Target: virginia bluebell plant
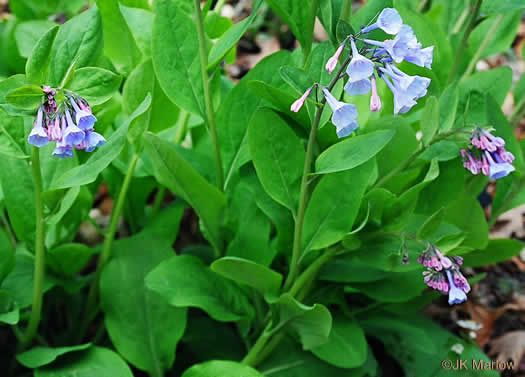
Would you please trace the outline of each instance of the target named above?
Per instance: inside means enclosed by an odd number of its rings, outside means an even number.
[[[94,126],[97,119],[92,113],[91,108],[85,100],[71,92],[66,94],[66,99],[59,106],[56,101],[56,91],[48,86],[44,86],[45,99],[40,107],[38,108],[34,126],[28,137],[28,143],[40,148],[46,145],[51,141],[56,141],[56,147],[51,155],[61,158],[73,158],[73,148],[90,152],[94,151],[97,147],[101,147],[105,142],[105,138],[94,130]]]
[[[344,88],[347,94],[351,96],[368,94],[371,90],[370,111],[378,111],[382,108],[376,85],[376,75],[383,79],[394,95],[394,114],[405,113],[417,104],[417,100],[426,95],[431,80],[425,77],[408,75],[400,70],[394,63],[405,61],[430,69],[433,57],[433,46],[422,48],[410,26],[404,25],[398,11],[392,8],[386,8],[381,13],[375,23],[362,29],[356,36],[350,35],[343,41],[334,54],[327,62],[325,68],[331,75],[334,70],[348,42],[351,49],[351,59],[346,69],[347,82]],[[325,88],[321,88],[325,98],[333,113],[332,122],[335,126],[338,137],[347,137],[359,126],[356,120],[358,114],[356,107],[339,101]],[[363,35],[378,28],[389,34],[395,35],[394,39],[380,41],[359,38]],[[310,93],[311,87],[291,106],[291,111],[298,112]],[[360,50],[355,42],[360,41],[365,45]]]

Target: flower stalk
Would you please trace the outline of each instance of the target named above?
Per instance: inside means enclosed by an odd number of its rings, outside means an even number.
[[[35,250],[35,259],[33,283],[33,293],[31,315],[29,321],[28,326],[20,344],[21,349],[25,349],[31,343],[37,332],[41,317],[43,298],[43,288],[45,276],[45,226],[43,210],[42,187],[42,177],[40,164],[39,147],[32,146],[32,171],[34,187],[35,209],[36,227]]]
[[[211,93],[210,82],[207,71],[208,61],[205,39],[205,34],[202,13],[200,6],[200,0],[194,0],[197,25],[197,31],[199,42],[200,59],[201,65],[202,80],[205,103],[208,128],[214,150],[216,167],[217,181],[217,186],[222,192],[224,185],[224,176],[218,136],[215,117],[215,113],[213,105],[213,99]]]

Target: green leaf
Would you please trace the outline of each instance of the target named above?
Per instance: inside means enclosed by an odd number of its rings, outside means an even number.
[[[253,7],[252,13],[242,21],[236,24],[231,28],[214,44],[209,53],[207,70],[216,65],[241,38],[255,18],[260,7],[263,2],[262,0],[258,0]]]
[[[211,39],[215,39],[219,38],[230,29],[233,25],[232,20],[226,17],[221,16],[218,12],[214,11],[209,11],[205,16],[203,11],[204,23],[204,28],[207,34]]]
[[[381,130],[349,138],[332,146],[324,151],[317,159],[315,163],[316,170],[315,174],[324,174],[342,171],[354,168],[364,163],[372,158],[384,148],[393,137],[396,132],[393,130]]]
[[[295,300],[290,294],[286,293],[281,295],[277,302],[279,313],[279,322],[276,327],[286,326],[295,332],[299,337],[301,343],[304,350],[310,350],[317,346],[321,345],[327,342],[332,326],[332,318],[329,310],[324,305],[318,304],[311,306],[305,305]]]
[[[334,366],[322,361],[311,353],[302,351],[295,341],[289,338],[285,338],[264,362],[258,367],[265,376],[272,377],[318,377],[322,376],[337,377],[353,377],[378,376],[378,365],[370,349],[368,352],[368,360],[362,367],[349,369],[338,368]]]
[[[203,90],[200,63],[200,56],[196,25],[180,8],[177,2],[169,0],[155,0],[154,9],[156,14],[153,26],[152,49],[153,64],[160,84],[171,101],[185,110],[204,117],[205,112],[204,107]]]
[[[150,109],[146,112],[138,119],[133,128],[129,130],[128,137],[132,143],[139,139],[145,131],[150,131],[155,133],[165,129],[173,127],[177,123],[179,112],[179,108],[169,100],[157,81],[151,60],[147,60],[136,67],[126,81],[123,90],[123,107],[125,112],[130,114],[142,100],[147,93],[152,93],[152,103]]]
[[[312,45],[312,39],[314,27],[314,20],[317,13],[319,2],[315,1],[306,3],[301,6],[297,6],[295,0],[266,0],[270,6],[289,27],[301,45],[305,56],[309,56]]]
[[[338,23],[342,8],[342,1],[325,0],[321,0],[320,3],[318,16],[329,36],[334,45],[340,40],[336,38],[336,34]]]
[[[151,103],[151,97],[149,94],[134,112],[111,136],[106,144],[95,152],[93,154],[86,163],[67,171],[59,177],[53,186],[54,189],[65,188],[84,185],[95,181],[99,174],[119,156],[126,143],[126,135],[131,123],[148,109]]]
[[[120,1],[120,10],[129,28],[138,47],[144,56],[151,57],[151,50],[152,32],[154,15],[149,9],[149,5],[141,9],[137,7],[132,7],[124,6],[124,2]],[[145,0],[146,3],[149,0]]]
[[[324,176],[318,184],[313,192],[305,214],[302,242],[304,251],[323,248],[331,245],[341,240],[350,231],[359,211],[360,205],[372,172],[375,161],[370,161],[353,169]],[[344,192],[340,189],[345,186]]]
[[[273,111],[263,107],[257,111],[250,123],[248,133],[248,141],[251,153],[258,177],[266,191],[273,199],[293,211],[295,210],[299,192],[299,181],[305,156],[304,149],[300,140],[282,119]]]
[[[51,225],[57,225],[71,208],[75,202],[80,192],[80,186],[76,186],[71,188],[67,192],[62,198],[60,202],[60,207],[58,211],[50,216],[46,221],[46,224]]]
[[[311,123],[308,114],[308,105],[303,107],[298,113],[292,112],[289,111],[291,105],[297,98],[297,97],[284,90],[273,87],[261,81],[255,81],[255,80],[248,83],[248,88],[256,93],[260,97],[266,100],[274,106],[279,111],[288,115],[298,123],[303,126],[307,126]]]
[[[197,307],[205,311],[215,320],[227,322],[250,318],[253,316],[253,309],[243,291],[231,281],[215,273],[198,258],[189,255],[174,256],[161,263],[149,273],[145,280],[147,287],[163,296],[171,305],[178,307]]]
[[[20,109],[27,110],[34,110],[41,105],[43,98],[43,92],[42,88],[35,85],[26,85],[9,92],[6,97],[7,103]]]
[[[0,122],[0,154],[3,154],[6,158],[21,159],[26,159],[30,156],[26,154],[26,150],[25,148],[27,144],[25,136],[24,125],[24,119],[21,117],[9,116],[4,109],[0,108],[0,118],[3,122]]]
[[[113,351],[106,348],[98,347],[91,347],[84,351],[77,352],[62,358],[50,365],[35,370],[34,377],[67,377],[71,376],[80,377],[106,376],[117,377],[134,377],[127,364]]]
[[[32,301],[33,290],[34,256],[27,251],[20,248],[20,245],[15,256],[16,261],[14,267],[1,284],[1,289],[8,291],[20,309],[23,309],[31,305]],[[49,279],[45,279],[43,286],[43,292],[45,293],[53,287],[54,283]]]
[[[206,181],[177,151],[169,142],[163,140],[157,136],[150,133],[145,135],[145,145],[147,153],[152,160],[155,176],[160,183],[179,195],[193,207],[203,222],[208,234],[210,241],[215,248],[221,250],[221,239],[219,230],[222,216],[222,212],[225,205],[225,197],[217,188]]]
[[[424,222],[420,228],[417,233],[417,239],[422,240],[429,240],[431,236],[433,236],[437,231],[443,220],[444,216],[444,212],[443,208],[441,208],[431,216]]]
[[[96,0],[96,4],[99,9],[102,19],[104,43],[104,53],[110,59],[117,69],[117,71],[125,75],[129,74],[140,61],[141,54],[130,30],[121,12],[118,0]]]
[[[182,377],[264,377],[258,371],[246,365],[241,364],[237,362],[231,361],[214,360],[205,362],[206,363],[197,364],[186,370],[182,375]]]
[[[510,239],[490,239],[485,249],[472,252],[468,254],[464,255],[464,265],[468,267],[480,267],[498,263],[509,259],[519,254],[523,249],[524,243],[518,240]]]
[[[19,322],[20,316],[20,311],[17,303],[13,300],[12,296],[8,292],[4,290],[0,290],[0,322],[10,325],[15,325]]]
[[[360,326],[354,322],[340,315],[333,318],[332,328],[327,343],[316,347],[312,349],[312,353],[321,359],[339,368],[353,368],[361,366],[365,362],[367,357],[368,347],[364,333]]]
[[[448,222],[458,227],[463,230],[466,237],[462,245],[470,247],[482,249],[485,248],[488,242],[488,226],[485,217],[484,212],[476,198],[475,198],[465,193],[455,195],[457,195],[454,201],[450,202],[445,209],[445,216],[444,221]]]
[[[103,271],[100,283],[101,304],[105,314],[105,324],[112,342],[121,355],[136,367],[152,374],[171,368],[175,358],[175,348],[183,334],[186,324],[186,308],[174,308],[156,292],[147,289],[144,280],[149,272],[162,262],[173,256],[173,250],[169,239],[153,237],[146,230],[132,237],[117,241],[113,247],[114,255]],[[183,206],[178,206],[177,212],[163,225],[176,233],[182,216]]]
[[[439,99],[439,111],[440,115],[439,120],[439,129],[443,131],[451,130],[455,122],[457,110],[459,102],[459,90],[457,84],[453,84],[446,87]]]
[[[502,13],[511,10],[525,8],[525,4],[520,0],[500,0],[493,2],[495,1],[484,2],[481,8],[481,12],[485,14],[496,13]]]
[[[66,244],[63,244],[49,250],[47,256],[47,264],[49,265],[50,269],[57,273],[57,274],[70,277],[79,272],[84,268],[94,254],[94,251],[84,244],[76,243],[70,243]]]
[[[26,63],[26,72],[27,82],[32,84],[41,85],[45,84],[49,71],[52,47],[60,27],[56,26],[47,31],[38,41],[34,47]]]
[[[336,32],[336,38],[338,43],[342,43],[349,35],[355,35],[355,33],[351,25],[346,22],[346,21],[340,19],[337,21]]]
[[[71,19],[61,26],[55,40],[51,54],[51,61],[50,66],[54,68],[49,73],[49,86],[58,87],[74,63],[77,69],[79,68],[91,65],[96,60],[100,53],[103,45],[102,36],[102,28],[100,15],[96,7],[92,8]]]
[[[238,283],[245,284],[256,289],[263,294],[269,294],[278,295],[282,281],[282,275],[274,271],[267,267],[245,259],[234,257],[224,257],[212,263],[211,269],[219,274],[237,282]]]
[[[2,229],[0,232],[0,284],[10,272],[13,268],[15,263],[15,256],[13,246],[10,241],[5,231]]]
[[[425,107],[421,116],[421,128],[423,135],[422,142],[423,140],[423,145],[427,146],[431,141],[439,128],[440,117],[439,107],[439,103],[436,97],[432,96],[426,100]]]
[[[122,77],[106,69],[91,67],[76,69],[73,78],[66,88],[69,89],[85,99],[91,105],[98,105],[103,103],[110,99],[119,88]]]
[[[33,183],[30,167],[25,161],[19,159],[6,157],[0,158],[0,182],[5,200],[5,204],[12,228],[18,240],[27,241],[34,241],[35,233],[36,226],[34,212],[35,214]],[[12,184],[13,177],[16,177],[16,185]]]
[[[18,362],[27,368],[35,369],[49,364],[56,360],[59,357],[65,354],[73,352],[85,350],[91,347],[91,343],[74,346],[53,348],[49,347],[36,347],[24,352],[17,355],[16,358]]]
[[[227,187],[240,166],[244,163],[250,160],[247,139],[247,134],[248,126],[251,120],[255,115],[257,110],[264,101],[259,95],[248,89],[248,83],[254,80],[260,80],[272,86],[281,88],[286,85],[282,80],[280,76],[275,74],[280,67],[284,65],[290,64],[291,54],[287,51],[281,51],[267,57],[260,62],[242,78],[238,84],[231,90],[222,103],[217,113],[217,124],[226,126],[218,127],[219,139],[221,143],[221,151],[225,175],[225,187]]]
[[[34,47],[37,43],[41,36],[45,34],[51,29],[56,28],[56,23],[45,20],[33,20],[31,21],[23,22],[18,25],[15,30],[15,37],[19,52],[22,57],[27,58],[29,57]]]

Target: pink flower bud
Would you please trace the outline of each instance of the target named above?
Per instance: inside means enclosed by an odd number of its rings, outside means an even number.
[[[341,44],[338,48],[333,56],[328,60],[326,65],[325,68],[329,73],[331,75],[337,65],[338,61],[339,58],[344,49],[345,45]]]
[[[301,97],[292,104],[290,109],[291,111],[296,113],[299,112],[307,98],[311,92],[312,88],[309,88]]]
[[[378,95],[377,91],[376,82],[375,76],[372,76],[371,80],[372,86],[372,95],[370,101],[370,110],[374,112],[378,111],[380,110],[382,106],[380,98]]]

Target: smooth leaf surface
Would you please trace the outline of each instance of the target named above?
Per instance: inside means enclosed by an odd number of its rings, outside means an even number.
[[[75,72],[72,80],[67,86],[67,88],[84,98],[90,105],[98,105],[103,103],[110,99],[120,87],[121,77],[106,69],[91,67],[77,69]]]
[[[200,364],[194,365],[183,373],[181,377],[264,377],[258,371],[248,366],[232,361],[213,360]]]
[[[167,0],[156,0],[154,4],[154,10],[156,15],[153,26],[152,53],[153,63],[157,77],[161,86],[170,100],[185,110],[204,117],[204,105],[202,79],[201,75],[199,45],[196,26],[192,20],[181,9],[177,1]]]
[[[312,349],[312,353],[321,359],[339,368],[353,368],[361,366],[365,362],[367,357],[368,347],[363,330],[358,324],[342,316],[337,316],[333,318],[332,328],[327,343],[316,347]]]
[[[324,248],[341,240],[345,234],[350,233],[360,207],[361,200],[365,192],[366,186],[369,181],[375,161],[371,161],[353,169],[327,175],[323,177],[314,190],[306,210],[302,240],[303,250],[308,250]]]
[[[17,355],[16,357],[17,361],[26,367],[32,369],[41,367],[49,364],[56,360],[59,356],[72,352],[81,351],[86,349],[90,347],[91,343],[84,344],[75,346],[65,347],[52,348],[48,347],[36,347]]]
[[[6,97],[7,103],[17,108],[24,110],[35,110],[41,103],[43,99],[43,93],[42,89],[38,86],[34,85],[26,85],[9,92]]]
[[[174,192],[178,193],[185,200],[194,208],[206,227],[210,241],[218,250],[221,246],[219,231],[219,227],[221,220],[221,215],[226,202],[224,196],[220,191],[205,180],[177,151],[171,144],[152,134],[146,134],[145,139],[146,150],[152,161],[156,177],[159,182]]]
[[[234,257],[224,257],[212,263],[211,269],[219,274],[235,281],[239,283],[248,285],[256,289],[263,294],[267,293],[276,295],[279,291],[282,280],[282,275],[269,268],[245,259]]]
[[[250,150],[256,170],[258,176],[267,193],[275,200],[293,211],[296,207],[299,190],[299,181],[305,156],[304,149],[300,140],[288,126],[284,120],[272,110],[264,108],[257,111],[257,115],[253,117],[249,125],[248,138]]]
[[[48,75],[51,56],[52,47],[59,29],[59,27],[55,26],[47,31],[37,42],[32,51],[26,63],[26,72],[27,82],[32,84],[41,85],[45,83]]]
[[[316,174],[324,174],[337,172],[354,168],[364,163],[373,157],[383,149],[393,137],[396,132],[393,130],[381,130],[350,138],[338,143],[324,151],[317,159],[315,163],[316,169]]]
[[[58,87],[74,63],[77,69],[87,66],[94,62],[100,53],[103,45],[102,36],[102,25],[100,15],[97,9],[94,7],[71,19],[61,26],[55,40],[51,54],[51,59],[50,66],[54,68],[49,73],[49,86]]]
[[[113,351],[106,348],[98,347],[91,347],[83,352],[76,352],[62,357],[57,361],[50,365],[35,370],[34,377],[68,377],[72,376],[79,377],[107,376],[116,377],[134,377],[127,364]]]
[[[172,305],[178,307],[198,307],[205,311],[213,318],[218,321],[237,321],[241,319],[250,318],[253,314],[253,309],[243,292],[239,287],[229,280],[215,273],[198,258],[188,255],[174,256],[158,265],[146,278],[147,287],[160,294]]]
[[[170,240],[149,236],[147,230],[132,237],[117,241],[114,246],[114,256],[103,271],[100,284],[101,302],[105,315],[105,323],[110,337],[118,352],[136,367],[151,373],[166,370],[172,366],[175,356],[175,347],[182,336],[186,325],[186,309],[173,307],[157,293],[146,288],[144,280],[147,274],[161,262],[170,258],[173,254]],[[177,212],[164,224],[176,233],[182,214],[182,206],[179,206]]]

